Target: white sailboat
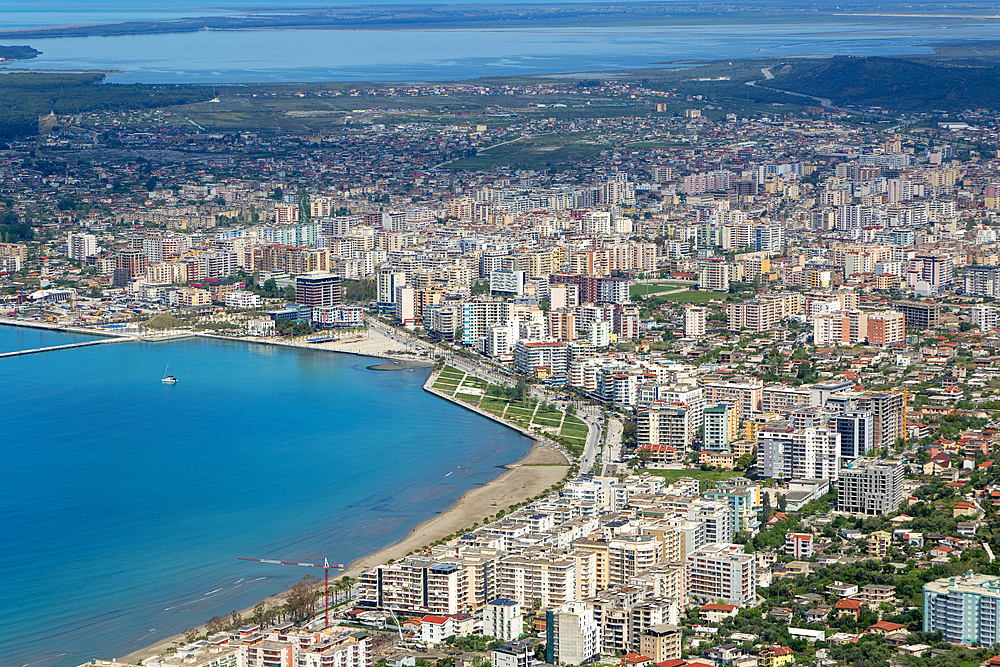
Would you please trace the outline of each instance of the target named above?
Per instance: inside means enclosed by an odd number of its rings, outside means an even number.
[[[164,375],[161,381],[165,384],[176,384],[179,380],[174,376],[169,374],[169,363],[168,361],[165,371]]]

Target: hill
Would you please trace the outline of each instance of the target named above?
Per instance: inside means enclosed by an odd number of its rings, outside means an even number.
[[[829,99],[839,106],[853,105],[885,108],[893,111],[928,112],[936,110],[953,111],[983,108],[1000,109],[1000,65],[988,60],[941,61],[880,57],[847,57],[839,56],[821,61],[792,61],[774,69],[775,78],[767,83],[770,87]]]

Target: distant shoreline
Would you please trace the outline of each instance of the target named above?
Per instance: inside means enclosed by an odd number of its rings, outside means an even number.
[[[0,41],[17,40],[150,35],[207,31],[324,30],[354,31],[367,30],[415,31],[438,30],[493,30],[547,28],[616,28],[672,26],[703,22],[708,16],[715,22],[750,23],[750,17],[768,17],[789,21],[813,22],[828,17],[851,17],[877,19],[939,20],[944,18],[960,20],[992,20],[1000,17],[987,6],[947,4],[934,13],[852,11],[845,7],[823,11],[791,10],[785,4],[763,0],[752,13],[735,10],[725,3],[680,2],[668,4],[628,2],[607,6],[579,3],[480,5],[360,5],[319,8],[254,8],[252,12],[177,18],[27,27],[0,31]]]

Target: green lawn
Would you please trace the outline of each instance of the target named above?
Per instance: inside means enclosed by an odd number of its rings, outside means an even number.
[[[713,300],[718,301],[724,301],[726,297],[726,293],[706,291],[693,291],[689,290],[680,293],[662,296],[665,300],[686,303],[696,303],[703,304]]]
[[[653,295],[658,293],[677,290],[690,285],[664,284],[637,284],[630,287],[630,297],[634,300],[647,294]]]
[[[480,400],[481,396],[460,393],[456,393],[455,396],[457,398],[468,401],[477,405]]]
[[[666,479],[668,483],[683,477],[697,478],[700,482],[701,490],[704,490],[717,481],[733,477],[740,476],[742,473],[738,471],[704,471],[696,469],[684,470],[674,470],[648,469],[637,472],[648,472],[653,475],[660,476]]]

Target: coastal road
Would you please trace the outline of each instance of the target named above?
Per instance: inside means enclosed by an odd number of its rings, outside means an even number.
[[[595,461],[602,432],[601,424],[593,419],[587,418],[587,421],[589,429],[588,436],[581,460],[580,471],[581,474],[589,473],[592,469]]]
[[[617,466],[614,462],[619,459],[621,447],[621,439],[623,431],[623,424],[618,418],[611,418],[609,424],[607,437],[604,446],[602,454],[602,475],[616,474]]]

